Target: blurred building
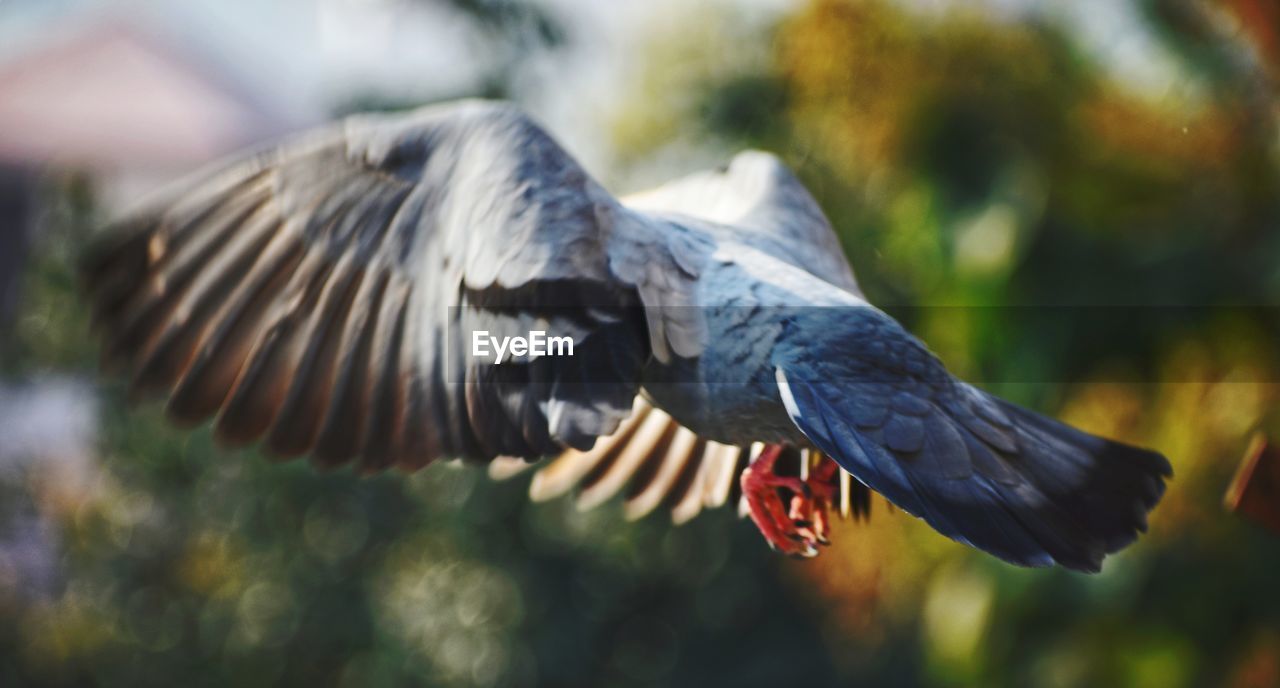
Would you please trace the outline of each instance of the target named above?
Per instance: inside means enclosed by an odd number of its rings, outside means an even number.
[[[139,18],[104,16],[75,23],[70,30],[54,27],[0,67],[0,162],[39,168],[50,166],[108,172],[113,184],[135,189],[149,181],[166,179],[240,147],[276,136],[314,121],[319,116],[252,79],[253,57],[241,54],[234,46],[193,45],[186,35],[165,35],[164,24]],[[122,189],[110,188],[107,201],[114,200]]]
[[[255,57],[231,43],[194,45],[189,35],[166,30],[168,25],[150,16],[115,14],[66,19],[39,31],[0,65],[0,295],[0,324],[16,301],[15,280],[38,210],[33,198],[36,177],[49,170],[87,172],[94,176],[98,199],[109,211],[131,202],[151,188],[229,152],[310,124],[321,117],[304,103],[253,79]]]

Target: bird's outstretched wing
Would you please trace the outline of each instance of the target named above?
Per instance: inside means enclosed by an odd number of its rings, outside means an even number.
[[[105,233],[88,252],[82,268],[97,325],[106,333],[105,360],[129,372],[135,394],[168,396],[169,414],[191,424],[217,415],[216,436],[237,446],[262,439],[267,452],[281,456],[309,455],[325,466],[356,460],[367,471],[393,465],[418,466],[441,456],[488,458],[499,455],[532,457],[590,445],[631,413],[640,368],[650,355],[695,354],[705,335],[679,317],[696,309],[632,308],[637,305],[685,305],[698,268],[692,252],[619,205],[538,126],[511,106],[473,101],[393,116],[361,116],[224,166],[181,188]],[[497,366],[475,358],[465,334],[479,328],[499,337],[542,329],[575,337],[574,357],[532,356]]]

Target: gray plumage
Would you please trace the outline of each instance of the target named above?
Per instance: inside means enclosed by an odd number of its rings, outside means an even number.
[[[1007,404],[952,378],[919,341],[866,302],[819,207],[778,159],[758,151],[741,154],[723,171],[700,173],[619,202],[603,190],[537,124],[509,105],[467,101],[401,115],[352,117],[332,127],[233,162],[171,192],[104,235],[89,251],[83,267],[96,321],[106,333],[105,361],[130,373],[136,396],[165,395],[173,418],[191,424],[216,416],[216,436],[230,444],[261,443],[281,457],[309,454],[322,466],[355,462],[362,470],[420,466],[441,457],[533,459],[570,450],[585,468],[560,463],[534,490],[549,496],[581,482],[599,500],[628,486],[628,508],[639,515],[667,503],[681,519],[727,497],[724,477],[744,465],[753,442],[820,447],[857,479],[944,533],[1019,564],[1097,569],[1103,555],[1131,541],[1162,492],[1169,465],[1159,455],[1101,440]],[[574,357],[523,356],[501,366],[473,357],[463,334],[481,328],[497,336],[522,334],[536,327],[575,338]]]

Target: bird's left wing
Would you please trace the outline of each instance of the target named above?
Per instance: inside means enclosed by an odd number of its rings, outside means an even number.
[[[538,126],[511,106],[474,101],[392,116],[359,116],[275,148],[230,162],[123,222],[94,243],[82,266],[96,322],[106,335],[105,361],[127,370],[139,395],[167,395],[170,415],[189,424],[217,415],[216,436],[235,445],[264,439],[267,452],[282,456],[308,454],[330,466],[355,459],[367,471],[395,464],[418,466],[440,456],[487,458],[503,454],[529,457],[558,452],[567,446],[590,447],[596,436],[610,433],[631,410],[640,368],[649,355],[694,354],[703,340],[693,309],[660,307],[685,305],[698,268],[694,252],[619,205]],[[466,333],[484,329],[496,337],[546,330],[576,338],[574,355],[563,359],[529,353],[500,366],[476,357]]]
[[[699,171],[650,190],[626,196],[622,200],[628,207],[653,213],[685,215],[725,226],[740,241],[756,244],[767,253],[850,293],[860,294],[854,275],[833,229],[817,202],[797,177],[776,155],[757,150],[746,150],[735,155],[731,162],[718,169]]]

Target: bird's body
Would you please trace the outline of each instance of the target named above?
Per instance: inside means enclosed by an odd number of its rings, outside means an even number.
[[[774,377],[772,355],[778,337],[782,334],[781,321],[797,309],[867,306],[831,226],[804,187],[773,155],[749,150],[736,156],[721,172],[699,172],[646,192],[621,199],[624,205],[667,223],[668,231],[696,236],[685,244],[700,247],[699,262],[704,266],[696,298],[709,331],[722,334],[708,339],[708,349],[694,360],[651,361],[645,375],[645,393],[672,416],[701,436],[726,444],[749,445],[754,442],[806,442],[783,410]]]
[[[678,521],[725,501],[739,473],[753,518],[775,546],[807,531],[778,506],[778,487],[810,493],[793,478],[769,477],[782,445],[822,452],[858,481],[948,535],[1018,564],[1098,569],[1103,556],[1132,541],[1162,493],[1169,466],[1162,456],[1091,436],[996,399],[953,378],[925,346],[865,300],[824,214],[796,178],[772,155],[748,151],[721,171],[700,173],[619,201],[603,190],[539,127],[510,105],[470,102],[395,116],[363,116],[225,166],[121,223],[92,249],[84,266],[97,320],[107,332],[106,360],[130,371],[137,394],[167,394],[171,416],[188,423],[216,416],[216,435],[230,445],[261,441],[267,452],[284,456],[310,454],[321,466],[353,462],[367,472],[395,465],[415,468],[442,457],[535,459],[563,454],[533,479],[534,496],[556,495],[580,484],[592,503],[627,488],[629,514],[641,515],[666,502]],[[567,358],[523,352],[499,363],[468,347],[469,334],[517,335],[538,328],[574,339],[577,349]],[[828,462],[815,489],[829,487],[839,473]]]
[[[754,442],[804,444],[805,440],[784,410],[774,376],[777,347],[786,344],[784,322],[809,309],[867,307],[860,298],[754,246],[727,238],[720,240],[705,266],[695,299],[700,303],[713,304],[699,309],[708,331],[716,333],[697,357],[667,361],[652,360],[646,368],[644,390],[657,405],[699,435],[727,444],[748,445]]]

